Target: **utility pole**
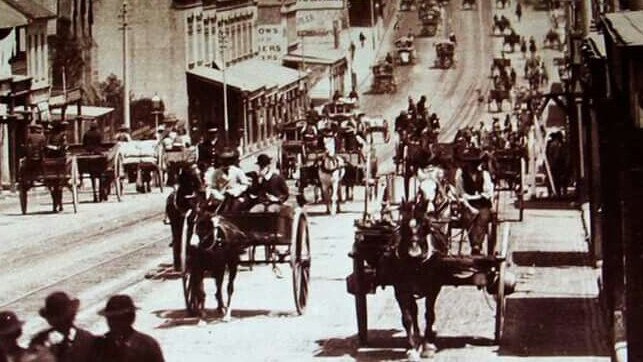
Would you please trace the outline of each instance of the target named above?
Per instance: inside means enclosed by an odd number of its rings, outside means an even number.
[[[375,15],[375,5],[374,0],[370,0],[370,5],[371,25],[372,45],[374,51],[376,48],[376,37],[375,30],[376,32]]]
[[[228,113],[227,90],[226,71],[226,67],[225,50],[227,46],[227,39],[226,35],[221,28],[219,31],[219,45],[222,62],[223,89],[224,123],[224,135],[225,143],[228,144],[229,140],[229,122]]]
[[[123,33],[122,42],[123,64],[123,113],[124,111],[123,120],[123,126],[129,128],[131,127],[130,116],[130,101],[129,97],[130,91],[128,75],[128,35],[128,5],[127,0],[123,0],[120,17],[122,22],[122,25],[121,29]]]

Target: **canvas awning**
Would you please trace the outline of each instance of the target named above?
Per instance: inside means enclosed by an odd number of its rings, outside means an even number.
[[[610,13],[605,15],[607,26],[607,30],[612,36],[613,39],[617,39],[622,45],[636,47],[643,46],[643,27],[640,25],[643,24],[643,10],[639,11],[631,11],[615,13]]]
[[[87,120],[96,119],[104,116],[114,111],[114,109],[109,107],[87,106],[81,106],[81,112],[80,117]],[[67,117],[74,118],[78,117],[78,107],[72,106],[66,107],[65,116]],[[60,119],[62,111],[59,107],[51,110],[51,115],[54,120]]]
[[[232,71],[233,67],[231,67],[227,69],[226,68],[225,77],[226,86],[234,88],[239,91],[255,92],[260,90],[264,87],[264,83],[254,77],[244,74],[237,74]],[[186,72],[188,76],[192,76],[203,80],[217,84],[223,84],[224,80],[224,76],[223,71],[215,69],[210,67],[200,66],[187,71]]]

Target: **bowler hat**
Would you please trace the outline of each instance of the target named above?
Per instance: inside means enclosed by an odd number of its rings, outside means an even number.
[[[261,167],[264,167],[270,164],[272,160],[267,154],[261,153],[263,154],[258,155],[256,163],[258,165]]]
[[[0,311],[0,335],[6,335],[14,333],[20,330],[25,321],[19,320],[17,316],[14,312],[10,311]]]
[[[40,315],[45,318],[51,317],[62,316],[66,315],[70,313],[75,313],[79,306],[79,300],[75,298],[70,298],[66,293],[62,292],[54,292],[48,296],[45,300],[45,306],[38,311]]]
[[[127,314],[129,313],[133,313],[139,308],[135,306],[133,301],[130,296],[126,295],[115,295],[110,297],[106,304],[106,307],[98,312],[98,314],[107,317]]]

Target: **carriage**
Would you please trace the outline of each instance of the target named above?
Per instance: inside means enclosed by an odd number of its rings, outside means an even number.
[[[411,11],[415,10],[416,6],[415,4],[415,0],[401,0],[400,5],[400,11]]]
[[[494,58],[491,65],[490,70],[493,76],[495,70],[499,70],[497,71],[500,72],[507,69],[507,68],[511,67],[511,59],[503,58]]]
[[[436,59],[434,63],[436,67],[440,68],[445,69],[451,68],[455,62],[454,58],[455,48],[455,44],[450,41],[442,41],[435,44],[436,51]]]
[[[342,115],[348,117],[354,117],[358,115],[359,111],[359,106],[357,100],[353,99],[345,98],[340,98],[334,101],[326,103],[321,107],[321,113],[331,118],[337,115]]]
[[[368,327],[367,294],[375,294],[377,287],[392,286],[395,276],[388,260],[396,253],[396,248],[401,239],[399,218],[393,217],[389,220],[381,219],[373,219],[366,213],[362,219],[355,220],[355,237],[352,249],[349,255],[353,262],[353,271],[346,279],[348,293],[354,295],[359,342],[364,345],[368,343]],[[439,257],[440,264],[454,274],[445,285],[464,286],[475,286],[495,296],[496,305],[495,312],[495,339],[498,344],[502,336],[505,316],[505,296],[512,291],[506,288],[507,283],[506,278],[508,239],[508,228],[504,228],[501,242],[497,244],[497,219],[493,217],[487,237],[487,255],[469,255],[462,252],[465,230],[458,233],[449,232],[449,254]],[[459,218],[454,218],[447,220],[437,220],[436,222],[449,223],[449,229],[454,230],[463,227]],[[391,186],[395,181],[395,175],[387,175],[386,192],[390,192]],[[399,206],[390,204],[382,213],[395,213]],[[463,270],[469,271],[466,275],[457,275]],[[388,200],[393,198],[389,193]]]
[[[193,146],[187,147],[183,146],[174,146],[163,151],[164,160],[162,164],[165,165],[165,178],[167,185],[175,185],[177,175],[179,170],[187,166],[196,164],[197,160],[197,148]]]
[[[373,83],[371,88],[371,92],[376,94],[387,93],[395,93],[397,90],[397,86],[394,73],[393,66],[387,63],[381,63],[381,62],[372,66],[373,79]]]
[[[503,16],[502,16],[498,19],[499,18],[494,18],[491,30],[492,35],[505,35],[508,30],[510,34],[511,33],[513,32],[511,25],[511,23],[509,19]]]
[[[154,140],[134,140],[120,143],[120,151],[123,157],[123,166],[128,182],[137,184],[137,188],[144,191],[151,191],[149,183],[153,177],[157,187],[163,192],[162,172],[167,168],[165,166],[164,149],[158,141]]]
[[[414,64],[416,60],[416,53],[415,48],[413,42],[413,38],[405,36],[400,38],[395,41],[395,46],[397,51],[397,55],[396,60],[398,64],[403,65]]]
[[[23,215],[27,213],[28,197],[28,191],[35,187],[45,187],[51,190],[57,189],[68,188],[71,190],[72,201],[74,213],[76,213],[78,208],[78,190],[79,174],[77,157],[68,155],[64,157],[50,158],[45,158],[38,164],[33,164],[25,158],[22,158],[19,163],[18,176],[18,186],[21,211]],[[58,211],[56,200],[54,197],[54,212]],[[62,207],[62,190],[61,194],[58,206]]]
[[[474,0],[462,0],[462,9],[472,9],[476,8],[476,1]]]
[[[521,148],[514,148],[512,149],[503,149],[493,151],[493,173],[495,197],[498,200],[502,192],[507,192],[515,194],[517,198],[517,206],[519,210],[519,221],[523,221],[524,207],[524,183],[526,171],[525,151]],[[499,206],[499,201],[495,203]]]
[[[554,29],[550,29],[546,34],[543,43],[543,47],[546,48],[548,47],[552,49],[557,49],[555,50],[561,51],[563,47],[563,42],[558,32]]]
[[[80,179],[82,181],[83,175],[88,175],[91,179],[94,202],[106,200],[113,184],[117,201],[121,201],[122,191],[120,180],[124,172],[122,164],[123,160],[120,150],[119,144],[115,142],[105,142],[94,150],[88,150],[83,144],[73,144],[68,147],[68,153],[76,157]],[[99,182],[99,192],[97,198],[95,183],[97,178]]]
[[[439,10],[431,9],[426,12],[423,16],[420,16],[421,25],[420,36],[427,37],[432,37],[436,35],[438,26],[440,19],[440,14]]]
[[[385,142],[388,143],[390,140],[390,134],[388,121],[384,117],[380,115],[372,116],[365,116],[360,117],[360,121],[364,128],[366,134],[381,133]]]
[[[495,103],[498,112],[501,112],[503,108],[503,104],[505,100],[511,103],[511,95],[509,90],[505,89],[490,89],[488,94],[487,101],[487,108],[490,113],[491,109],[491,103]]]
[[[198,242],[196,237],[187,238],[187,232],[182,233],[184,239],[181,244],[180,259],[183,292],[187,311],[190,315],[200,316],[205,307],[204,279],[212,272],[208,266],[218,261],[213,249],[220,245],[231,241],[225,238],[235,238],[247,252],[239,264],[251,267],[260,264],[273,264],[289,264],[291,268],[294,300],[297,313],[302,316],[307,306],[310,275],[311,255],[307,215],[300,206],[294,207],[282,205],[280,211],[223,213],[215,213],[211,218],[213,229],[213,245],[207,246]],[[257,249],[264,249],[263,257],[257,258]]]
[[[503,40],[503,49],[509,46],[512,53],[515,51],[515,45],[520,44],[521,36],[516,33],[510,33],[512,34],[504,35]]]

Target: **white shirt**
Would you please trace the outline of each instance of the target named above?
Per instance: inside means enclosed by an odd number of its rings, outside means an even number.
[[[243,170],[236,166],[233,165],[229,167],[227,175],[222,168],[215,169],[212,167],[208,168],[205,174],[206,192],[206,196],[212,195],[216,200],[223,200],[225,196],[225,192],[236,198],[248,189],[250,182]]]

